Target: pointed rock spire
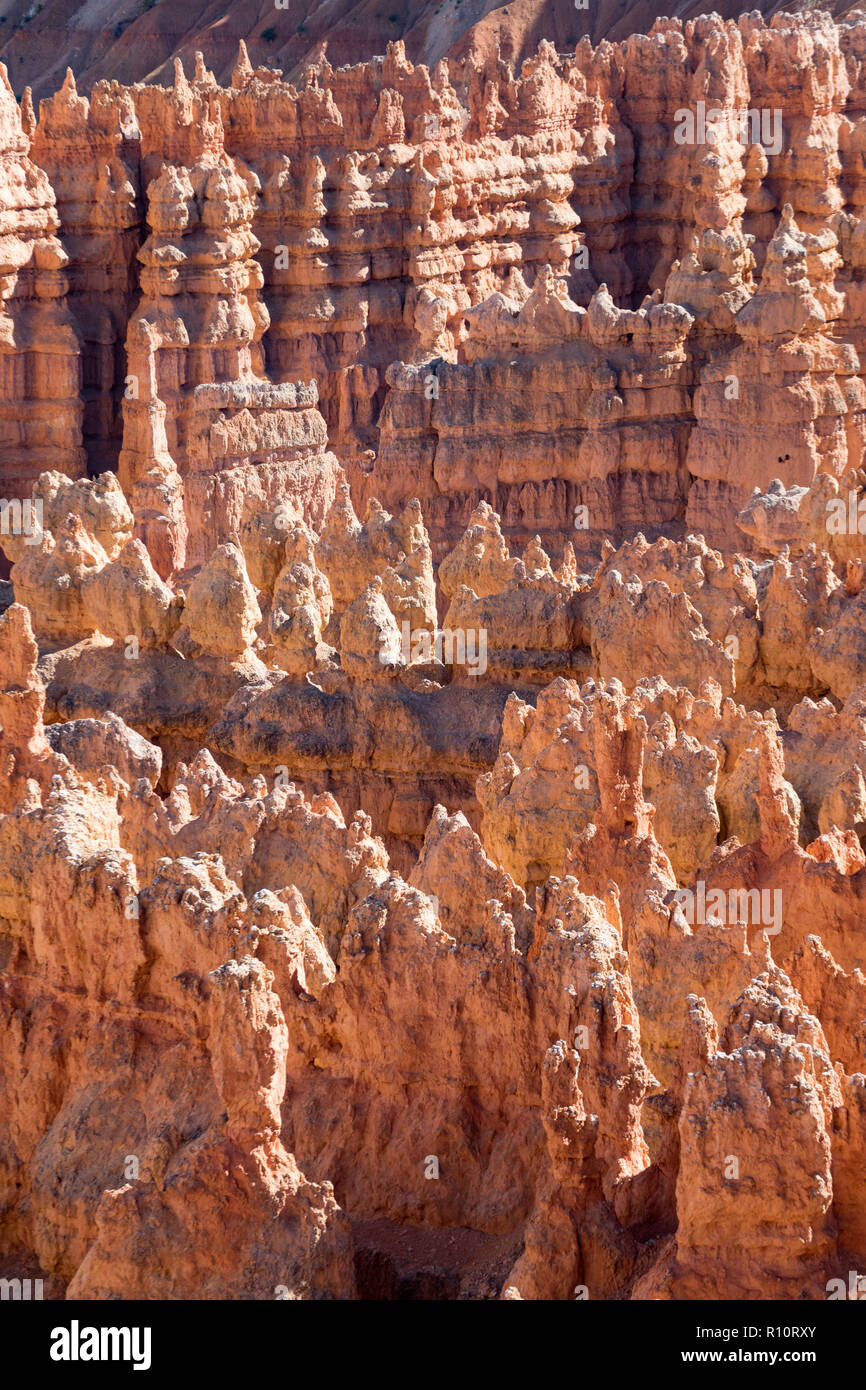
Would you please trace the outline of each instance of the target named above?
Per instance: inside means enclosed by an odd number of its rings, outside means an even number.
[[[242,38],[239,42],[237,60],[232,75],[232,88],[243,89],[253,77],[254,70],[249,58],[247,47],[245,42]]]
[[[22,127],[25,133],[28,137],[32,137],[35,132],[36,126],[36,120],[33,106],[32,95],[32,90],[28,85],[23,92],[21,103],[21,117]]]

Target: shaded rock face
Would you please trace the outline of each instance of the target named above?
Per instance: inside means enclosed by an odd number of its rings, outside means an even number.
[[[336,70],[320,58],[299,88],[241,54],[227,87],[200,62],[165,87],[100,82],[83,98],[71,74],[36,117],[0,77],[2,468],[9,594],[0,621],[0,1273],[40,1270],[53,1296],[89,1299],[825,1299],[866,1263],[866,958],[866,488],[863,462],[861,80],[866,22],[811,15],[657,22],[652,34],[563,55],[546,41],[519,68],[482,48],[461,68],[414,66],[399,43],[372,63]],[[784,139],[676,140],[673,126],[697,104],[783,113]]]

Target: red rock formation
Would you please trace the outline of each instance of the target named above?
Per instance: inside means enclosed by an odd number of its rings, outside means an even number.
[[[185,563],[178,469],[184,478],[195,566],[236,528],[251,466],[269,504],[287,478],[314,525],[325,517],[333,486],[321,419],[288,417],[292,382],[314,378],[332,445],[349,470],[357,506],[376,495],[390,507],[423,497],[437,557],[482,497],[496,504],[508,531],[558,547],[565,517],[586,508],[576,537],[596,558],[603,536],[689,522],[719,542],[720,488],[727,508],[746,499],[743,488],[856,467],[862,447],[857,271],[860,27],[817,16],[657,21],[651,34],[564,55],[544,41],[518,71],[492,53],[462,69],[414,64],[398,41],[372,63],[337,69],[322,56],[297,86],[242,55],[223,89],[198,55],[191,80],[177,66],[172,89],[99,83],[89,100],[78,96],[71,76],[41,112],[33,148],[55,186],[71,274],[69,302],[83,341],[84,438],[92,470],[117,457],[120,393],[126,424],[120,473],[164,579]],[[768,391],[776,402],[776,455],[755,445],[755,427]],[[585,322],[573,310],[608,285]],[[811,76],[802,91],[787,79],[791,63]],[[149,234],[135,264],[142,214]],[[839,324],[842,341],[827,340],[826,326]],[[263,368],[280,390],[261,387]]]
[[[56,197],[64,248],[67,254],[68,306],[81,338],[83,418],[83,443],[92,473],[116,467],[122,436],[121,400],[131,384],[126,380],[124,349],[129,315],[138,280],[136,257],[141,239],[142,203],[139,171],[139,136],[131,94],[98,88],[91,100],[79,95],[71,68],[59,92],[41,103],[32,143],[32,158],[47,174]]]
[[[807,15],[658,21],[651,34],[561,54],[545,40],[517,72],[482,41],[464,66],[414,64],[398,42],[371,63],[335,69],[322,54],[299,86],[241,54],[226,89],[200,59],[169,88],[103,82],[81,98],[71,77],[39,114],[0,90],[6,389],[1,463],[8,493],[0,524],[12,571],[0,643],[0,1260],[39,1271],[58,1298],[822,1299],[866,1259],[863,910],[866,899],[866,680],[860,300],[866,22]],[[674,128],[699,105],[782,113],[783,138],[748,143],[730,121],[715,141],[678,139]]]
[[[721,535],[713,516],[720,492],[736,507],[743,505],[750,485],[765,482],[768,471],[788,485],[810,486],[819,470],[838,477],[859,465],[863,447],[863,414],[866,401],[858,375],[859,363],[852,345],[834,343],[826,331],[840,306],[835,298],[822,301],[808,262],[819,239],[799,232],[790,204],[785,204],[777,233],[769,245],[758,291],[738,312],[734,323],[742,345],[730,355],[705,366],[694,404],[698,427],[690,438],[688,466],[697,481],[690,495],[686,520],[711,536]],[[772,422],[774,458],[755,430],[760,421]],[[832,251],[834,239],[829,229],[821,250]]]
[[[3,402],[0,453],[4,499],[28,497],[33,482],[44,469],[58,467],[74,479],[84,474],[86,460],[82,446],[81,341],[68,307],[67,255],[57,235],[60,226],[54,190],[44,172],[30,158],[32,128],[27,132],[4,65],[0,64],[0,219],[0,396]]]

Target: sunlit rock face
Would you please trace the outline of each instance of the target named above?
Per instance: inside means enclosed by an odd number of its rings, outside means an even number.
[[[11,577],[0,592],[0,1260],[4,1277],[41,1277],[52,1298],[810,1300],[856,1295],[865,1261],[866,499],[863,299],[866,20],[810,15],[669,20],[616,43],[540,41],[520,65],[481,42],[462,64],[411,62],[400,42],[372,61],[337,69],[322,55],[291,82],[241,49],[232,73],[176,63],[168,86],[101,80],[84,96],[71,72],[38,114],[0,68],[0,541]]]

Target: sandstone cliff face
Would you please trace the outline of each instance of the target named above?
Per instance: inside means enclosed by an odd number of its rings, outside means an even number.
[[[86,461],[81,439],[82,417],[81,341],[66,302],[69,257],[57,235],[60,226],[55,194],[46,174],[30,160],[30,140],[4,66],[0,65],[0,191],[0,390],[3,424],[0,439],[4,499],[27,497],[37,476],[46,468],[57,467],[74,479],[85,473]]]
[[[855,927],[865,860],[855,834],[834,827],[804,853],[799,847],[778,734],[767,723],[757,729],[759,824],[750,844],[729,837],[721,855],[691,848],[710,889],[773,884],[785,903],[774,965],[761,915],[686,921],[676,895],[697,873],[680,847],[676,873],[654,834],[663,810],[644,799],[641,768],[652,768],[645,717],[617,686],[599,696],[589,740],[601,802],[583,832],[572,815],[559,875],[500,866],[496,835],[480,840],[463,817],[437,807],[409,881],[394,872],[364,816],[347,826],[333,798],[306,799],[291,786],[246,792],[205,753],[178,772],[170,798],[154,791],[161,759],[120,720],[51,726],[46,740],[27,610],[15,605],[3,619],[2,637],[19,667],[3,697],[4,742],[14,758],[7,811],[0,827],[9,1042],[3,1108],[12,1120],[5,1171],[27,1175],[28,1202],[12,1202],[5,1232],[10,1249],[28,1248],[72,1296],[272,1297],[281,1286],[297,1297],[353,1297],[352,1229],[370,1257],[376,1224],[472,1228],[489,1241],[489,1274],[510,1297],[569,1297],[578,1282],[594,1296],[711,1297],[722,1287],[736,1297],[818,1297],[838,1266],[864,1254],[856,1184],[858,1051],[850,1027],[862,1005]],[[710,690],[699,704],[684,690],[678,698],[709,742],[722,705]],[[204,1259],[201,1232],[238,1222],[231,1258]],[[794,1220],[786,1197],[795,1158],[810,1175],[808,1203]],[[565,681],[538,702],[550,724],[575,709]],[[671,1233],[648,1269],[647,1231]],[[106,1036],[102,1013],[109,999],[123,1005]],[[546,845],[556,843],[551,824],[530,815]],[[805,1104],[787,1104],[793,1075]],[[743,1110],[740,1131],[722,1119]],[[534,905],[520,884],[535,879]],[[175,1231],[170,1251],[157,1233]],[[148,1038],[132,1049],[132,1028]]]
[[[3,1109],[13,1118],[3,1159],[11,1201],[4,1239],[75,1297],[352,1297],[375,1288],[399,1230],[475,1231],[477,1263],[438,1254],[434,1274],[402,1265],[402,1288],[445,1296],[701,1298],[824,1297],[828,1282],[865,1254],[857,1175],[861,1152],[862,954],[857,944],[866,821],[865,686],[827,698],[818,673],[805,686],[777,640],[799,596],[827,621],[837,595],[840,671],[859,669],[842,625],[859,601],[814,547],[761,564],[688,542],[631,540],[580,576],[573,557],[556,572],[537,538],[516,558],[486,504],[438,571],[447,624],[475,623],[490,663],[451,667],[413,644],[441,635],[423,505],[394,518],[376,503],[362,525],[344,492],[321,537],[298,519],[274,529],[271,512],[248,510],[244,546],[220,545],[184,591],[157,576],[118,485],[45,475],[38,483],[45,525],[38,551],[17,540],[12,584],[28,599],[2,617],[5,786],[0,855],[10,1053]],[[232,1258],[205,1258],[200,1232],[236,1226]],[[784,1196],[799,1166],[816,1177],[794,1213]],[[107,1052],[102,1015],[109,1000],[121,1004]],[[619,593],[645,598],[633,626]],[[514,653],[522,653],[523,697],[513,691]],[[812,648],[808,623],[795,630],[802,657]],[[146,1029],[148,1049],[131,1046],[132,1030]],[[680,607],[684,647],[671,641]],[[804,1104],[788,1104],[793,1076]]]
[[[413,65],[399,43],[374,62],[340,69],[320,60],[297,87],[241,51],[227,87],[199,59],[165,88],[105,81],[80,97],[72,74],[39,112],[0,89],[5,416],[3,545],[12,579],[0,622],[0,1251],[3,1275],[38,1268],[57,1298],[821,1299],[866,1262],[863,906],[866,894],[866,624],[861,297],[864,20],[810,16],[657,22],[652,34],[562,54],[544,41],[519,69],[491,51],[462,67]],[[696,106],[782,111],[784,140],[678,142],[673,127]]]
[[[126,93],[117,100],[111,92],[101,91],[90,100],[78,94],[73,70],[68,69],[62,88],[40,105],[40,120],[32,134],[32,159],[47,175],[54,192],[68,261],[66,303],[80,337],[82,413],[81,438],[92,473],[116,467],[122,436],[121,401],[125,387],[124,343],[131,304],[137,289],[136,257],[142,238],[142,204],[139,175],[139,134],[132,102]]]
[[[375,495],[393,512],[415,495],[425,499],[437,559],[481,499],[494,504],[508,533],[559,547],[572,516],[580,548],[597,559],[602,540],[645,528],[699,528],[713,544],[738,542],[729,513],[775,477],[798,487],[857,468],[862,450],[859,306],[862,19],[750,15],[735,22],[658,20],[651,34],[563,53],[546,41],[519,65],[480,51],[463,65],[415,66],[397,41],[380,60],[340,69],[321,58],[295,86],[243,53],[222,87],[200,55],[165,88],[101,81],[82,98],[70,72],[57,95],[10,118],[53,188],[68,273],[52,276],[72,367],[50,375],[70,420],[42,465],[98,469],[116,465],[162,576],[202,562],[213,545],[232,538],[250,487],[273,506],[297,493],[312,524],[322,523],[339,478],[327,442],[348,471],[357,510]],[[316,398],[290,399],[296,382],[316,382]],[[14,217],[9,232],[24,248],[33,233]],[[193,545],[186,556],[181,499]]]

